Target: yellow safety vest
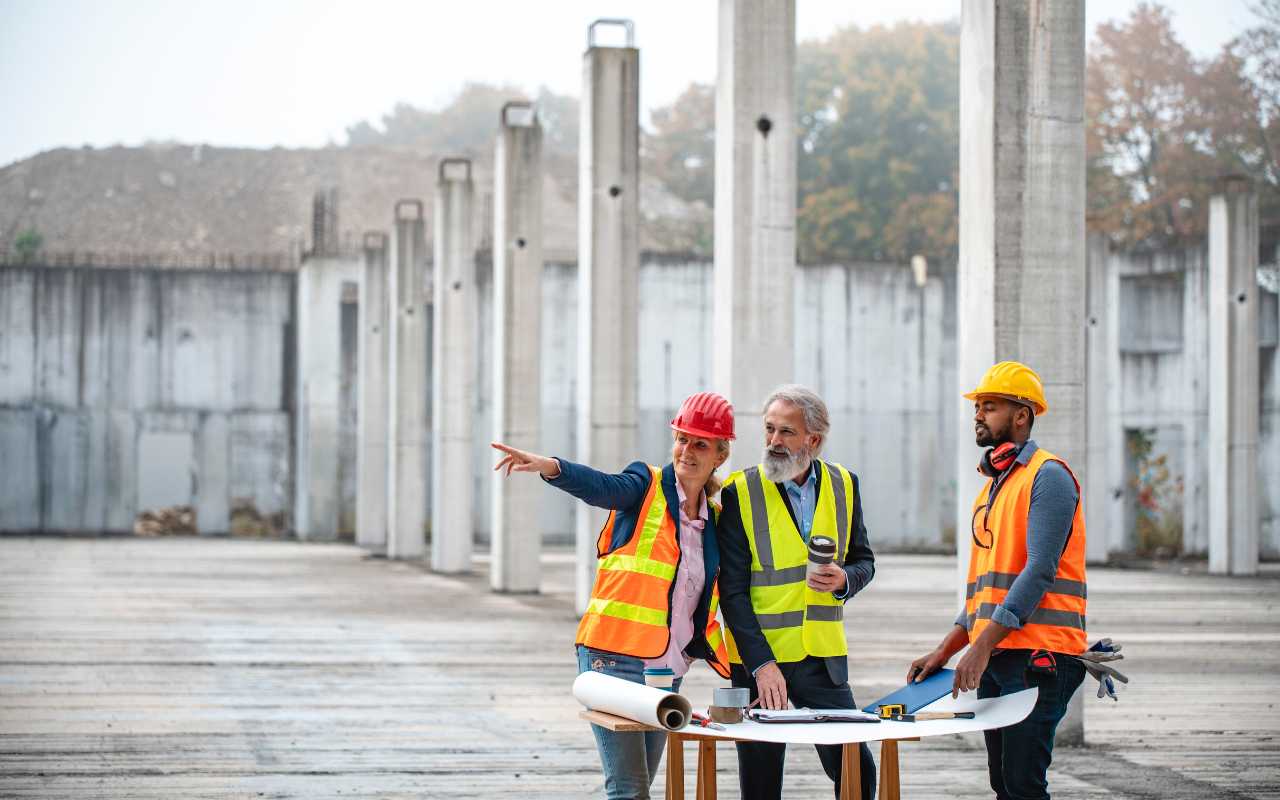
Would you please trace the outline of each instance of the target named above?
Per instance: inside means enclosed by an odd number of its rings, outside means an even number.
[[[822,657],[848,655],[843,623],[844,604],[831,593],[812,590],[806,584],[808,547],[791,516],[777,484],[764,478],[760,465],[730,475],[725,485],[735,486],[742,522],[752,554],[750,596],[757,619],[778,663],[802,661],[806,656]],[[822,472],[811,534],[831,536],[836,542],[835,564],[842,566],[847,556],[853,527],[854,489],[852,474],[841,465],[814,460],[812,467]],[[743,663],[730,633],[727,637],[729,659],[735,663]]]

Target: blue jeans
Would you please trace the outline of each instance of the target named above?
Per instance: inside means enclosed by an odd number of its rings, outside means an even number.
[[[991,787],[999,800],[1049,800],[1047,785],[1047,770],[1051,762],[1056,727],[1064,715],[1072,695],[1082,682],[1085,671],[1079,660],[1056,653],[1056,674],[1045,674],[1028,669],[1030,650],[997,650],[991,657],[978,689],[978,698],[1002,696],[1033,687],[1039,688],[1038,700],[1028,717],[1016,724],[1000,729],[984,731]]]
[[[604,770],[606,797],[610,800],[648,800],[650,786],[656,774],[666,742],[666,731],[628,732],[614,732],[593,724],[592,728]],[[577,651],[579,673],[591,670],[643,685],[643,660],[633,657],[595,651],[579,645]],[[671,689],[677,692],[683,678],[676,678]]]

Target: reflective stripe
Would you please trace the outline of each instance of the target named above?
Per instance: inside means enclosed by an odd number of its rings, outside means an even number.
[[[615,553],[601,559],[598,563],[598,570],[614,570],[646,574],[669,581],[674,580],[677,570],[675,565],[660,562],[634,555]]]
[[[666,512],[666,499],[661,487],[660,473],[655,468],[649,467],[652,474],[650,488],[650,501],[643,510],[644,518],[635,553],[638,558],[646,560],[650,558],[659,533],[668,516]]]
[[[620,601],[601,598],[592,598],[588,605],[586,613],[610,617],[665,628],[667,624],[667,615],[665,611],[656,610]]]
[[[747,469],[743,474],[748,488],[752,518],[753,537],[756,545],[756,553],[761,565],[767,569],[772,569],[774,562],[768,524],[768,513],[762,480],[758,466]]]
[[[767,614],[757,614],[756,617],[762,630],[774,630],[783,628],[802,627],[804,620],[804,611],[790,611],[781,613]]]
[[[1013,573],[989,572],[977,577],[977,581],[967,584],[967,598],[973,598],[977,592],[990,588],[1007,590],[1011,588],[1018,575]],[[1065,579],[1057,578],[1045,592],[1083,598],[1087,597],[1087,585],[1083,582]]]
[[[843,620],[843,606],[809,605],[806,612],[793,611],[769,614],[757,614],[756,616],[762,630],[774,630],[794,627],[798,628],[802,626],[806,619],[806,613],[808,621],[827,622],[839,622]]]
[[[777,586],[806,581],[807,568],[804,564],[794,567],[779,569],[766,568],[761,571],[751,571],[751,587]]]
[[[1085,616],[1077,612],[1054,609],[1037,608],[1023,625],[1047,625],[1085,630]],[[971,631],[976,620],[990,620],[995,609],[999,605],[992,603],[982,603],[974,614],[968,614],[967,619],[968,627]]]
[[[843,605],[809,605],[807,608],[807,618],[812,621],[829,622],[839,622],[843,620],[843,613],[844,609]]]
[[[831,486],[834,501],[838,536],[837,538],[836,563],[844,563],[848,533],[848,509],[842,472],[834,466],[824,463]]]

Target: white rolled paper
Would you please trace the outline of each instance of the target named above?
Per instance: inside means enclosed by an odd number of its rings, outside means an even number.
[[[690,702],[678,694],[591,671],[579,674],[574,683],[572,691],[575,698],[589,709],[608,713],[666,730],[679,730],[688,724],[692,710]]]

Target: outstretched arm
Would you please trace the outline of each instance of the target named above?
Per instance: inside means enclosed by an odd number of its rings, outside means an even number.
[[[550,484],[593,506],[613,510],[628,509],[639,505],[645,497],[650,480],[649,467],[642,462],[633,462],[621,473],[609,474],[566,460],[522,451],[495,441],[491,446],[504,454],[494,471],[505,469],[508,476],[512,472],[537,472]]]

